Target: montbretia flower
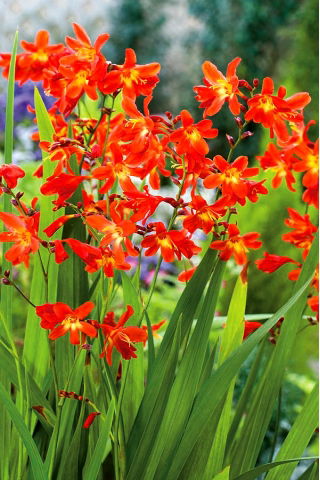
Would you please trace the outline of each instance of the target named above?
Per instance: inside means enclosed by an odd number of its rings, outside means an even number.
[[[162,222],[155,222],[153,225],[155,229],[155,233],[148,235],[141,241],[141,247],[146,248],[145,255],[148,256],[154,255],[160,248],[161,254],[166,262],[173,262],[176,256],[180,260],[182,255],[188,258],[190,258],[201,251],[201,248],[196,246],[193,241],[188,238],[186,230],[179,231],[177,230],[167,230],[165,226]]]
[[[239,80],[236,74],[236,69],[242,58],[236,57],[233,61],[228,64],[227,71],[225,76],[218,70],[216,66],[209,61],[205,61],[202,66],[202,68],[204,75],[204,85],[194,87],[194,91],[197,93],[196,100],[200,101],[200,108],[205,108],[204,116],[212,116],[219,112],[226,100],[229,104],[230,111],[235,115],[239,115],[241,105],[238,99],[238,96],[243,96],[238,87],[239,85]]]
[[[286,122],[300,123],[303,119],[302,110],[311,100],[310,95],[306,92],[297,93],[292,96],[285,99],[286,89],[282,86],[278,89],[278,94],[274,96],[274,85],[273,81],[269,76],[263,79],[261,94],[256,94],[247,101],[249,109],[245,115],[246,122],[252,120],[256,123],[260,123],[265,127],[270,129],[271,139],[275,134],[281,142],[286,142],[290,139],[288,132]]]
[[[227,230],[228,238],[225,240],[217,240],[211,243],[210,247],[217,250],[220,250],[220,255],[219,255],[222,260],[229,260],[233,256],[236,263],[240,265],[244,265],[247,261],[247,253],[249,248],[258,249],[262,246],[262,242],[258,238],[260,234],[256,232],[246,233],[248,234],[241,235],[237,225],[233,224],[229,224]]]
[[[108,72],[100,83],[100,90],[105,94],[109,94],[114,93],[117,89],[122,89],[122,94],[124,97],[128,97],[134,100],[137,96],[142,95],[146,96],[151,95],[153,89],[159,80],[157,75],[160,70],[160,63],[152,63],[145,65],[138,65],[137,62],[136,55],[133,49],[127,47],[125,54],[125,61],[123,65],[115,65],[112,71]]]
[[[84,320],[89,314],[95,306],[93,302],[88,301],[73,310],[71,307],[64,303],[60,302],[50,304],[46,304],[36,307],[36,313],[41,319],[40,325],[42,328],[50,330],[49,339],[54,340],[70,332],[70,343],[74,345],[80,344],[79,332],[85,335],[83,336],[96,337],[98,332],[94,326]]]
[[[11,189],[16,187],[19,178],[23,178],[25,175],[25,173],[19,166],[11,164],[5,164],[0,166],[0,181],[2,181],[2,177],[6,183],[6,186]],[[2,190],[0,186],[0,195],[2,192]]]
[[[24,263],[27,268],[29,265],[29,255],[38,251],[40,244],[38,236],[39,217],[39,213],[29,217],[20,216],[9,213],[0,212],[0,219],[10,231],[6,232],[0,233],[0,242],[14,242],[14,245],[5,253],[5,258],[14,265]]]
[[[269,254],[268,252],[264,252],[264,257],[265,258],[256,260],[255,263],[256,264],[258,269],[264,272],[268,273],[272,273],[277,270],[282,266],[285,264],[289,263],[293,263],[299,265],[301,265],[297,262],[291,258],[289,257],[276,255],[274,254]]]
[[[217,170],[217,172],[209,174],[204,180],[204,186],[210,189],[218,187],[221,189],[222,195],[228,195],[231,201],[230,205],[238,201],[242,204],[252,188],[252,184],[250,184],[247,178],[257,175],[259,172],[259,168],[253,167],[248,168],[248,157],[242,156],[237,157],[232,163],[228,163],[221,155],[216,155],[213,160],[213,165]]]
[[[209,147],[204,138],[215,138],[218,134],[218,129],[212,128],[212,121],[206,119],[194,124],[193,116],[186,110],[181,111],[181,112],[181,118],[182,126],[172,133],[169,136],[170,141],[177,144],[176,149],[179,154],[183,154],[188,152],[205,155],[209,152]]]
[[[108,312],[105,317],[103,322],[100,326],[105,336],[105,342],[103,350],[100,356],[101,358],[105,357],[109,365],[112,365],[112,356],[113,348],[116,348],[124,359],[128,360],[131,358],[138,358],[135,353],[136,349],[133,344],[139,342],[145,343],[147,339],[148,335],[147,331],[145,329],[133,326],[124,327],[124,325],[133,314],[134,312],[133,308],[128,304],[126,312],[123,313],[116,324],[114,320],[114,312]]]

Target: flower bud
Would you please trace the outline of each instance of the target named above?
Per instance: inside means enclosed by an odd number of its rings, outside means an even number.
[[[236,123],[239,128],[242,128],[243,127],[243,123],[241,118],[239,117],[234,117]]]
[[[231,135],[227,134],[226,133],[226,137],[228,142],[231,147],[233,147],[235,144],[234,138]]]
[[[253,135],[253,132],[249,131],[245,131],[241,136],[242,139],[244,139]]]
[[[253,81],[253,85],[256,89],[259,85],[259,81],[260,82],[258,78],[254,78]]]
[[[4,285],[11,285],[11,281],[7,278],[3,277],[2,279],[1,277],[1,283]]]
[[[24,193],[25,192],[19,192],[16,194],[16,198],[19,199],[23,197]]]
[[[10,275],[10,270],[5,270],[4,272],[4,276],[8,278]]]

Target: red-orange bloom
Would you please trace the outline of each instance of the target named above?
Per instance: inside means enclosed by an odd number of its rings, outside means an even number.
[[[166,262],[174,262],[175,256],[180,260],[182,255],[188,258],[190,258],[201,251],[201,248],[196,246],[193,241],[188,238],[185,230],[180,231],[176,230],[167,230],[165,226],[162,222],[156,222],[152,224],[155,229],[155,233],[148,235],[141,241],[141,247],[146,248],[145,255],[150,256],[155,255],[160,248],[161,254]]]
[[[177,145],[176,149],[179,154],[183,154],[188,152],[202,155],[206,155],[209,151],[209,147],[204,138],[215,138],[218,134],[218,130],[214,128],[211,128],[212,124],[211,120],[203,120],[195,124],[193,118],[187,110],[183,110],[181,113],[181,117],[182,127],[171,133],[169,137],[170,141],[176,143]]]
[[[242,93],[238,90],[239,80],[236,74],[236,69],[242,58],[236,57],[233,61],[228,64],[227,71],[225,76],[218,70],[216,66],[209,61],[203,63],[202,68],[204,75],[204,85],[194,87],[194,91],[197,93],[196,100],[200,101],[200,108],[205,108],[204,117],[208,115],[211,116],[219,112],[226,100],[229,104],[229,108],[234,115],[238,115],[240,112],[240,104],[237,96],[242,96]]]
[[[14,242],[14,245],[5,253],[5,258],[14,265],[24,263],[27,268],[29,265],[29,255],[38,251],[40,244],[38,237],[39,214],[36,214],[30,217],[25,217],[3,212],[0,212],[0,218],[9,230],[9,232],[0,233],[0,242]]]
[[[299,262],[297,262],[289,257],[281,256],[273,254],[269,254],[268,252],[264,252],[264,257],[265,258],[256,260],[255,263],[256,264],[258,269],[263,271],[264,272],[268,273],[272,273],[277,270],[282,266],[285,264],[289,263],[293,263],[299,265]]]
[[[43,80],[47,68],[48,68],[53,57],[57,58],[65,52],[66,48],[63,44],[49,45],[49,34],[45,29],[37,32],[34,43],[31,42],[21,41],[21,45],[25,52],[17,55],[15,78],[21,85],[28,80],[37,81]],[[11,54],[0,54],[0,66],[4,67],[3,75],[7,77],[8,75]]]
[[[125,257],[123,251],[118,249],[113,250],[106,246],[95,247],[84,243],[72,238],[64,240],[70,247],[86,264],[85,270],[92,273],[102,268],[104,273],[107,277],[114,277],[114,269],[123,270],[129,270],[132,266],[125,262]]]
[[[244,204],[245,200],[253,186],[248,182],[247,178],[257,175],[259,172],[259,168],[255,167],[251,168],[247,168],[248,162],[248,158],[245,156],[239,156],[235,161],[230,164],[220,155],[216,155],[213,160],[213,165],[221,172],[209,174],[203,181],[205,188],[214,188],[218,187],[222,190],[222,195],[226,195],[230,196],[231,202],[234,203],[238,201],[239,203]]]
[[[257,157],[260,162],[261,166],[264,170],[270,170],[275,173],[275,177],[272,180],[272,188],[278,188],[281,184],[283,179],[285,179],[288,189],[294,192],[293,184],[296,182],[294,175],[292,174],[293,162],[294,159],[292,151],[288,150],[279,150],[274,144],[270,143],[268,146],[267,150],[263,156],[259,156]]]
[[[73,27],[76,37],[74,38],[67,36],[66,41],[67,45],[75,52],[65,56],[61,59],[60,63],[64,65],[70,65],[77,61],[78,62],[87,62],[94,65],[98,62],[99,58],[100,51],[105,42],[110,38],[110,34],[102,34],[98,36],[93,46],[91,43],[91,41],[84,28],[77,23],[73,23]]]
[[[59,176],[52,176],[48,177],[46,182],[41,186],[40,190],[43,195],[51,195],[58,194],[58,199],[53,202],[57,208],[64,206],[66,200],[72,196],[75,192],[80,184],[85,180],[89,178],[88,176],[74,175],[70,175],[62,172]]]
[[[97,332],[94,326],[84,320],[89,314],[95,306],[93,302],[86,302],[74,310],[66,304],[61,302],[50,304],[46,304],[36,307],[36,313],[41,319],[40,326],[45,329],[51,330],[49,335],[49,339],[54,340],[70,332],[70,342],[74,345],[80,344],[79,331],[86,336],[93,337],[97,337]]]
[[[137,358],[135,353],[136,349],[133,344],[139,342],[145,343],[147,339],[148,335],[147,331],[145,329],[133,326],[124,327],[124,325],[134,312],[133,308],[128,304],[126,312],[124,312],[116,324],[114,320],[114,312],[108,312],[105,317],[103,322],[100,326],[106,338],[103,351],[100,355],[101,358],[106,357],[107,363],[112,366],[112,354],[113,348],[116,348],[124,359]]]
[[[187,205],[192,208],[192,212],[188,215],[184,216],[183,225],[191,234],[197,229],[201,229],[207,234],[211,231],[217,219],[225,214],[228,206],[229,206],[229,197],[221,197],[218,201],[211,205],[207,204],[206,200],[199,195],[194,195],[192,201]]]
[[[317,227],[313,225],[308,214],[302,215],[292,208],[288,208],[289,218],[284,221],[285,225],[293,229],[292,231],[283,235],[282,238],[285,241],[290,243],[294,245],[298,248],[304,248],[303,257],[306,257],[311,247]]]
[[[247,338],[249,335],[262,326],[263,325],[259,322],[247,321],[245,321],[245,327],[244,332],[243,339]]]
[[[229,259],[233,256],[237,264],[244,265],[247,261],[247,253],[249,248],[255,249],[259,249],[263,243],[261,241],[257,240],[260,234],[255,232],[248,233],[241,236],[237,225],[233,224],[229,224],[227,229],[228,237],[226,240],[218,240],[211,243],[210,247],[214,249],[220,250],[220,258],[225,261]]]
[[[103,80],[100,84],[100,89],[103,93],[108,94],[112,93],[121,88],[124,97],[128,97],[134,99],[140,95],[146,96],[151,95],[153,89],[160,79],[157,76],[160,70],[160,63],[153,63],[146,65],[136,65],[136,55],[133,49],[127,48],[125,55],[125,61],[123,65],[113,65],[114,69],[106,74]]]
[[[2,181],[2,176],[6,183],[7,187],[11,189],[16,187],[17,185],[18,179],[24,177],[25,173],[19,166],[11,164],[5,164],[0,166],[0,181]],[[0,188],[0,192],[2,192],[1,186]]]
[[[272,139],[274,132],[281,142],[287,142],[289,139],[289,135],[287,130],[286,121],[296,123],[302,122],[303,118],[301,111],[311,100],[310,95],[305,92],[298,93],[284,100],[286,94],[286,90],[282,85],[278,91],[278,96],[274,95],[274,85],[273,81],[270,77],[266,77],[263,81],[261,94],[257,94],[248,100],[249,108],[244,118],[248,121],[252,120],[256,123],[262,123],[264,127],[269,128]]]

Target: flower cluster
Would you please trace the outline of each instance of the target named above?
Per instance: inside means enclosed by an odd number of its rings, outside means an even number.
[[[271,187],[277,188],[284,178],[289,189],[293,190],[298,175],[302,172],[303,200],[308,206],[316,206],[318,191],[317,143],[308,138],[308,126],[303,123],[303,110],[310,100],[309,94],[303,91],[288,98],[282,85],[275,94],[272,78],[264,78],[260,93],[258,80],[251,82],[239,78],[236,72],[241,60],[237,58],[230,62],[225,76],[209,60],[203,63],[203,85],[193,87],[204,118],[197,123],[188,110],[184,109],[176,116],[169,112],[162,115],[151,115],[149,108],[159,78],[160,64],[139,65],[132,49],[126,49],[124,64],[114,64],[103,55],[102,48],[109,38],[109,34],[101,34],[93,44],[82,26],[73,24],[75,37],[66,37],[65,44],[50,45],[48,31],[39,31],[34,42],[20,42],[24,51],[17,56],[16,79],[21,84],[29,80],[42,82],[46,94],[57,98],[49,113],[54,130],[52,141],[40,141],[40,148],[54,167],[52,175],[44,179],[42,167],[35,174],[42,179],[41,195],[54,197],[52,209],[62,211],[59,217],[39,233],[39,214],[35,199],[31,207],[24,206],[19,195],[12,192],[23,172],[16,166],[0,167],[1,191],[12,196],[17,214],[0,213],[0,218],[9,231],[1,234],[0,241],[15,243],[6,253],[6,259],[14,265],[24,262],[28,267],[30,256],[44,248],[55,254],[55,262],[62,263],[72,252],[82,260],[85,270],[91,274],[100,271],[102,275],[112,278],[117,270],[130,270],[129,258],[160,254],[167,263],[186,258],[192,270],[180,277],[187,281],[195,269],[191,260],[203,250],[194,236],[196,232],[210,237],[210,248],[218,251],[221,260],[233,258],[238,265],[247,264],[249,249],[259,249],[262,245],[257,232],[241,233],[236,221],[229,218],[248,202],[256,203],[260,196],[269,194],[264,181],[257,177],[260,171],[271,169],[275,174]],[[134,342],[146,342],[147,330],[138,326],[123,327],[133,312],[130,305],[116,324],[112,312],[107,314],[101,323],[85,319],[94,308],[93,303],[89,301],[74,310],[62,303],[37,306],[42,328],[50,330],[49,338],[53,340],[70,331],[71,344],[85,343],[87,336],[93,338],[101,331],[105,342],[102,354],[110,365],[113,346],[127,359],[135,356]],[[261,124],[270,131],[270,137],[274,139],[263,156],[258,157],[261,167],[251,167],[246,156],[233,157],[236,146],[252,134],[246,127],[250,121]],[[210,155],[211,143],[219,134],[211,118],[222,109],[226,102],[234,118],[239,132],[237,141],[227,134],[230,147],[228,158]],[[310,247],[316,229],[309,217],[290,209],[286,224],[293,230],[283,238],[303,250],[303,260]],[[87,242],[71,237],[51,241],[51,237],[70,220],[84,223],[87,234]],[[265,253],[265,259],[256,262],[260,269],[270,273],[286,262],[298,263],[294,260]],[[81,107],[85,95],[96,102],[98,115],[90,117],[83,115]],[[159,190],[165,176],[177,190],[172,196],[163,196]],[[4,76],[8,75],[10,54],[0,54],[0,63]],[[166,223],[156,215],[164,205],[170,210],[170,218]],[[138,108],[136,99],[143,96],[143,111]],[[81,192],[82,201],[74,202],[74,192]]]

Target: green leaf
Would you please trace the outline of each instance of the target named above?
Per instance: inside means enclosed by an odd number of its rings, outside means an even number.
[[[171,459],[175,453],[177,445],[182,435],[193,405],[194,399],[198,389],[204,365],[206,348],[222,280],[222,278],[226,263],[219,260],[212,275],[206,295],[195,327],[182,359],[168,399],[166,401],[166,406],[156,440],[154,438],[150,446],[152,446],[151,452],[145,456],[145,460],[140,452],[144,452],[143,443],[141,443],[139,452],[137,454],[135,460],[136,469],[133,469],[136,478],[153,478],[155,471],[163,473],[165,469],[169,467]],[[144,442],[149,441],[144,438]]]
[[[39,319],[36,314],[34,308],[29,306],[26,326],[23,355],[25,361],[29,372],[37,382],[41,385],[44,379],[49,366],[49,354],[47,338],[48,333],[39,327]],[[49,302],[53,303],[57,300],[58,270],[58,265],[49,258],[48,250],[41,247],[41,251],[34,258],[34,264],[32,278],[30,297],[31,301],[36,305],[40,305]],[[36,88],[34,97],[37,122],[41,141],[52,141],[52,137],[54,130],[48,113],[40,95]],[[64,214],[64,209],[60,209],[57,213],[52,211],[52,196],[48,196],[40,195],[40,213],[39,236],[44,237],[43,229],[60,216]],[[44,180],[53,173],[56,164],[48,158],[47,152],[43,152],[43,176]],[[46,269],[48,264],[48,284],[46,289],[46,283],[44,278],[42,265]],[[61,232],[57,231],[53,238],[61,238]]]
[[[190,331],[196,310],[200,302],[207,283],[213,270],[216,258],[216,252],[209,248],[204,257],[199,265],[190,281],[185,288],[177,303],[177,305],[173,313],[160,346],[158,354],[155,360],[151,374],[145,389],[145,393],[130,436],[128,452],[128,464],[130,465],[135,456],[146,429],[150,429],[150,417],[155,409],[161,417],[165,406],[165,398],[163,397],[164,404],[160,407],[158,401],[159,389],[160,385],[165,385],[165,390],[169,392],[171,383],[169,385],[168,381],[172,382],[174,377],[172,373],[176,368],[176,364],[178,357],[172,357],[171,351],[173,340],[176,336],[179,320],[182,328],[178,347],[178,351],[182,342],[188,335]],[[165,380],[167,374],[168,363],[171,370],[169,377]]]
[[[284,375],[286,366],[291,358],[297,333],[300,327],[302,317],[305,307],[307,299],[307,290],[295,303],[294,308],[289,309],[281,326],[281,333],[278,339],[272,354],[257,387],[256,391],[247,411],[238,442],[235,446],[234,453],[231,463],[231,471],[233,476],[248,470],[254,466],[257,459],[266,432],[272,415],[274,404],[277,399]],[[304,264],[298,280],[294,286],[295,294],[315,271],[318,248],[317,242],[318,236],[314,241],[308,256]],[[279,314],[279,318],[285,316]],[[264,324],[268,324],[270,320]]]
[[[12,401],[9,395],[4,388],[0,382],[0,397],[2,402],[4,406],[7,410],[22,440],[28,453],[33,473],[35,479],[40,480],[46,480],[47,476],[46,471],[38,450],[33,439],[24,422],[22,417],[18,411],[16,407]]]
[[[319,478],[319,461],[317,460],[311,464],[305,471],[301,476],[299,476],[297,480],[318,480]]]
[[[168,353],[168,357],[163,365],[163,371],[160,379],[158,379],[153,376],[150,382],[150,390],[153,394],[153,407],[150,415],[148,412],[149,405],[147,403],[145,411],[140,408],[139,412],[142,420],[145,427],[141,436],[137,438],[138,445],[134,445],[144,462],[146,461],[148,452],[152,447],[152,442],[156,437],[159,430],[166,401],[168,397],[175,373],[175,367],[179,353],[180,343],[180,328],[181,322],[179,318],[177,327],[171,348]],[[132,471],[130,468],[130,464],[128,461],[128,472],[126,480],[136,480],[138,478],[134,473],[135,469],[141,468],[141,465],[136,462],[133,456]],[[128,447],[128,453],[133,446],[129,438]],[[146,452],[142,456],[140,452]],[[144,417],[148,414],[148,418]]]
[[[220,402],[228,389],[230,383],[238,372],[242,364],[254,348],[285,313],[293,306],[306,290],[311,280],[311,275],[307,281],[286,304],[282,307],[261,327],[255,332],[234,352],[228,358],[213,374],[204,384],[200,390],[191,415],[184,435],[178,447],[169,472],[167,476],[167,480],[176,480],[178,477],[194,446],[207,424],[208,419]],[[313,263],[310,259],[309,264],[316,265],[316,258],[312,256]]]
[[[301,458],[296,458],[279,461],[261,465],[255,468],[236,477],[231,477],[235,480],[256,480],[259,476],[260,475],[278,466],[290,463],[297,463],[304,460],[313,460],[317,458],[318,457],[305,457]],[[281,479],[283,478],[278,476],[277,478],[283,480]]]
[[[212,480],[229,480],[230,466],[228,466],[219,473],[212,478]]]
[[[92,455],[89,462],[85,466],[83,472],[83,480],[93,480],[97,478],[100,469],[105,457],[105,452],[107,440],[110,434],[113,419],[115,410],[115,406],[114,399],[112,399],[108,408],[106,415],[102,415],[99,417],[100,425],[100,430],[99,437]]]
[[[4,163],[8,164],[12,163],[13,140],[14,118],[14,94],[16,57],[18,41],[18,31],[16,31],[14,38],[9,70],[7,93],[6,108],[5,135],[4,154]],[[9,330],[12,331],[12,316],[13,294],[13,288],[1,284],[0,289],[0,308],[4,315],[5,321]],[[5,451],[7,445],[11,443],[11,422],[8,413],[3,405],[0,405],[0,423],[1,427],[0,438],[0,451]],[[12,264],[5,259],[5,254],[12,244],[6,242],[1,244],[0,251],[2,259],[1,270],[2,274],[6,270],[12,268]],[[9,478],[9,463],[10,459],[9,455],[4,455],[0,465],[0,478]],[[12,209],[11,199],[9,195],[5,194],[1,196],[1,211],[10,213]],[[0,379],[7,391],[10,391],[10,381],[1,370]],[[1,224],[1,232],[3,228]]]
[[[278,452],[275,461],[281,461],[291,457],[298,457],[303,454],[318,424],[318,385],[317,383],[308,397],[300,413],[296,419],[279,451]],[[284,480],[290,480],[292,474],[296,466],[294,463],[288,466],[284,466],[273,471],[267,475],[266,480],[276,480],[280,478]]]
[[[235,286],[229,307],[226,325],[223,334],[221,343],[220,354],[218,360],[218,366],[221,366],[234,350],[241,345],[243,339],[244,327],[244,321],[247,293],[247,285],[246,272],[243,272],[239,277]],[[235,377],[231,383],[224,402],[224,406],[220,416],[219,424],[215,432],[214,439],[208,460],[204,479],[210,479],[215,473],[220,471],[224,467],[224,462],[227,440],[232,418],[232,404],[235,381]]]

